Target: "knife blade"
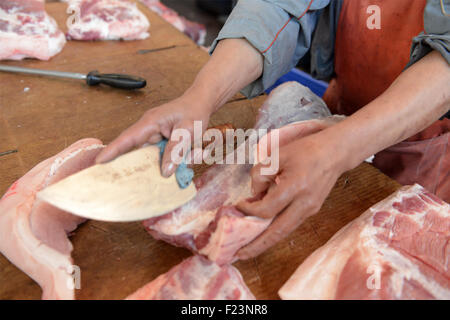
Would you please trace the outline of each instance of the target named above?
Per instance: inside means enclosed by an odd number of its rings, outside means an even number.
[[[196,189],[193,183],[183,189],[179,185],[174,174],[168,178],[162,177],[160,170],[160,149],[155,144],[131,152],[121,156],[110,162],[103,164],[98,164],[70,176],[40,191],[37,196],[41,199],[61,209],[85,218],[103,221],[120,222],[137,221],[159,216],[169,212],[183,205],[196,196]]]

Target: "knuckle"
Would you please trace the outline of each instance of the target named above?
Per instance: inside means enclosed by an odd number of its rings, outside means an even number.
[[[275,218],[273,217],[277,214],[274,211],[264,210],[261,212],[260,212],[258,216],[264,219],[270,219]]]
[[[268,210],[267,211],[267,206],[262,202],[264,201],[256,201],[258,202],[250,203],[246,204],[247,208],[246,209],[247,212],[253,216],[256,216],[265,219],[269,219],[273,217],[272,211]]]
[[[286,151],[282,148],[280,148],[278,157],[279,165],[280,169],[287,167],[286,166],[287,161],[289,157],[287,156]]]
[[[258,201],[254,203],[246,203],[246,212],[253,216],[262,217],[264,216],[264,212],[261,212]]]
[[[305,208],[306,214],[313,214],[319,211],[321,207],[321,205],[320,201],[317,200],[316,197],[309,197],[305,198],[307,199],[305,203]]]
[[[260,172],[261,166],[262,165],[258,164],[254,166],[253,166],[250,172],[250,174],[252,178],[253,179],[254,179],[260,176]]]
[[[300,192],[304,193],[308,191],[309,185],[306,179],[302,177],[298,177],[298,179],[295,183],[296,189]]]
[[[252,171],[250,175],[251,176],[251,180],[254,186],[256,184],[259,185],[265,182],[265,178],[264,177],[260,175],[260,170],[255,170],[257,171]]]
[[[297,196],[297,197],[301,196],[309,199],[309,195],[311,194],[311,186],[307,179],[299,175],[292,175],[295,176],[297,180],[293,181],[291,180],[290,186],[291,185],[293,190],[292,190]]]
[[[237,254],[240,260],[246,260],[254,257],[255,255],[256,257],[254,246],[251,244],[248,245],[240,250]]]
[[[290,223],[285,223],[280,226],[280,236],[281,236],[280,240],[285,238],[291,234],[304,220],[301,214],[300,216],[297,211],[297,215],[292,219],[291,219]]]
[[[281,240],[285,237],[285,232],[281,228],[277,228],[277,229],[272,230],[267,236],[264,242],[265,247],[268,248],[272,246]]]

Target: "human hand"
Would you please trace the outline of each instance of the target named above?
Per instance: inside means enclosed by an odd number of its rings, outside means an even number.
[[[145,144],[154,144],[160,141],[164,138],[169,139],[162,160],[161,171],[163,176],[168,177],[175,172],[177,165],[171,161],[171,155],[172,149],[180,142],[170,140],[173,130],[182,128],[188,130],[193,138],[194,121],[202,121],[202,126],[204,129],[207,125],[211,114],[208,107],[195,101],[194,99],[184,96],[170,102],[155,108],[148,110],[137,122],[127,129],[117,138],[108,145],[96,158],[96,163],[103,163],[111,160],[122,154],[126,153],[135,147],[140,147]]]
[[[312,128],[300,128],[303,135],[311,134],[306,137],[302,137],[284,144],[280,137],[279,164],[279,171],[272,175],[261,175],[261,169],[270,165],[259,164],[253,167],[251,172],[253,193],[257,195],[266,193],[262,199],[254,202],[244,201],[238,204],[237,208],[245,214],[273,220],[270,226],[257,238],[237,253],[238,259],[246,259],[255,257],[287,236],[310,216],[318,212],[338,178],[343,172],[341,146],[326,141],[320,133],[310,134],[318,131]]]

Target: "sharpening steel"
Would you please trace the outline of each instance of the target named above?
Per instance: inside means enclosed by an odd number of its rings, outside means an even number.
[[[44,76],[67,78],[79,80],[85,80],[87,84],[91,86],[100,84],[104,84],[112,87],[130,90],[144,88],[146,85],[146,80],[142,78],[134,76],[121,74],[102,74],[97,71],[92,71],[86,74],[67,72],[45,70],[28,68],[12,66],[0,65],[0,71],[16,73],[20,73]]]

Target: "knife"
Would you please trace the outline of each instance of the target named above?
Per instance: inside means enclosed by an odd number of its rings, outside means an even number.
[[[103,74],[96,71],[92,71],[86,74],[67,72],[45,70],[28,68],[12,66],[0,65],[0,71],[15,73],[20,73],[54,77],[67,78],[79,80],[85,80],[89,86],[104,84],[115,88],[126,89],[130,90],[144,88],[146,85],[146,80],[140,77],[121,74]]]
[[[178,184],[175,174],[168,178],[162,177],[160,170],[160,163],[161,159],[160,148],[156,145],[151,145],[123,155],[110,162],[103,164],[98,164],[74,174],[42,190],[37,194],[38,198],[47,202],[60,209],[85,218],[102,221],[119,222],[139,221],[159,216],[172,211],[193,199],[196,194],[195,184],[191,183],[187,186]]]

